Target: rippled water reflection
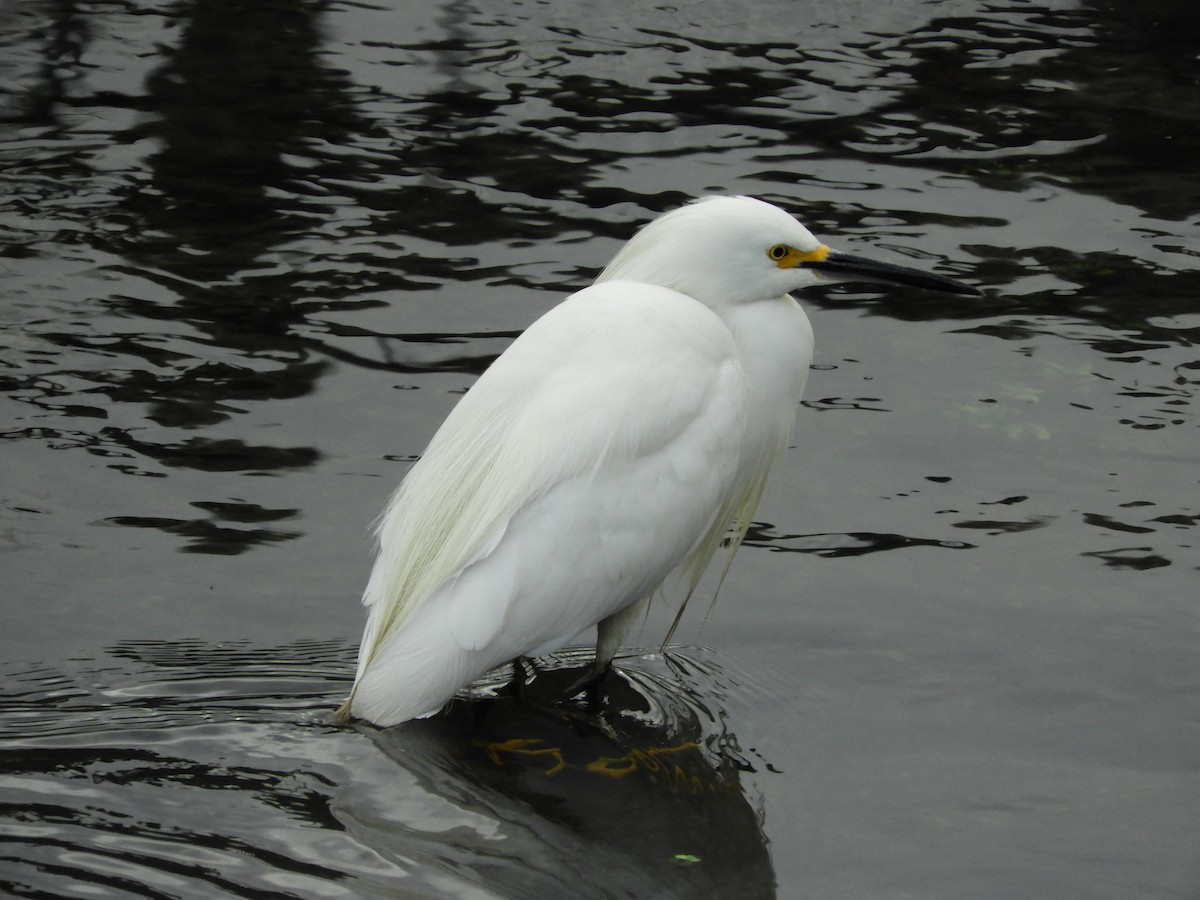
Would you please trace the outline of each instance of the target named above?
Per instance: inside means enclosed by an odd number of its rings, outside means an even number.
[[[205,646],[195,642],[131,642],[114,648],[102,663],[56,670],[40,667],[6,672],[6,729],[0,736],[9,854],[4,884],[18,894],[52,879],[68,892],[193,896],[215,892],[252,896],[478,895],[691,897],[708,892],[753,897],[774,896],[774,878],[761,825],[761,799],[740,780],[765,764],[742,750],[711,705],[729,686],[727,677],[703,654],[646,657],[607,680],[599,706],[540,706],[539,697],[559,692],[585,669],[587,653],[563,654],[545,662],[519,702],[487,682],[441,717],[381,731],[367,726],[359,731],[332,726],[328,708],[347,690],[354,649],[326,641],[275,647]]]
[[[693,890],[695,877],[734,878],[780,896],[1184,896],[1199,883],[1196,686],[1198,295],[1200,17],[1192,3],[1095,0],[608,5],[280,3],[54,4],[33,0],[0,13],[0,408],[4,639],[5,832],[18,843],[5,890],[109,895],[354,896],[398,887],[453,896],[510,896],[574,879],[601,896],[626,889]],[[786,205],[836,245],[956,273],[988,289],[983,301],[840,288],[807,295],[819,352],[796,439],[717,607],[683,637],[718,649],[679,652],[692,670],[633,666],[603,735],[497,707],[491,720],[578,741],[584,759],[697,743],[720,800],[695,812],[644,781],[597,799],[582,776],[535,800],[512,793],[543,776],[451,754],[460,720],[396,734],[332,730],[325,717],[349,678],[372,516],[458,395],[534,317],[592,276],[630,231],[658,211],[707,190],[753,193]],[[636,831],[564,825],[572,812],[619,819],[595,800],[617,801],[680,842],[664,871],[662,848]],[[642,697],[675,732],[630,735]],[[739,837],[731,859],[705,829],[715,821]],[[672,611],[658,610],[642,637],[653,644]]]

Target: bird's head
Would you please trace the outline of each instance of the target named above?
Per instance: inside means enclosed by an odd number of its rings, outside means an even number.
[[[674,289],[697,299],[714,309],[773,298],[817,284],[844,281],[887,282],[955,293],[979,294],[974,288],[945,277],[841,253],[824,245],[787,212],[766,202],[743,196],[708,197],[664,214],[649,223],[622,248],[596,281],[627,279]]]

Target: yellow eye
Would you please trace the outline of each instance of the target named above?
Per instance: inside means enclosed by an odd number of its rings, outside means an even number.
[[[772,260],[779,261],[784,260],[788,255],[791,249],[786,245],[782,244],[778,244],[769,248],[768,255]]]

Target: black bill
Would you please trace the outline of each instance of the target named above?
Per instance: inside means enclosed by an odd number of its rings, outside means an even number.
[[[831,251],[823,261],[806,263],[805,267],[823,273],[827,272],[836,281],[871,282],[900,284],[944,292],[977,296],[983,294],[978,289],[944,276],[880,262],[835,251]]]

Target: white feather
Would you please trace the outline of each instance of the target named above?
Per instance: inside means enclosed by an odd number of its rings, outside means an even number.
[[[812,334],[805,315],[785,291],[817,280],[812,275],[775,269],[764,254],[777,241],[812,250],[817,240],[781,210],[746,198],[717,198],[662,217],[629,242],[594,286],[573,295],[533,324],[489,369],[456,406],[391,500],[378,525],[379,553],[363,599],[369,610],[353,694],[343,711],[385,725],[435,711],[472,679],[504,661],[549,649],[652,594],[675,569],[682,571],[688,594],[731,527],[736,548],[758,504],[769,467],[786,443],[812,354]]]

